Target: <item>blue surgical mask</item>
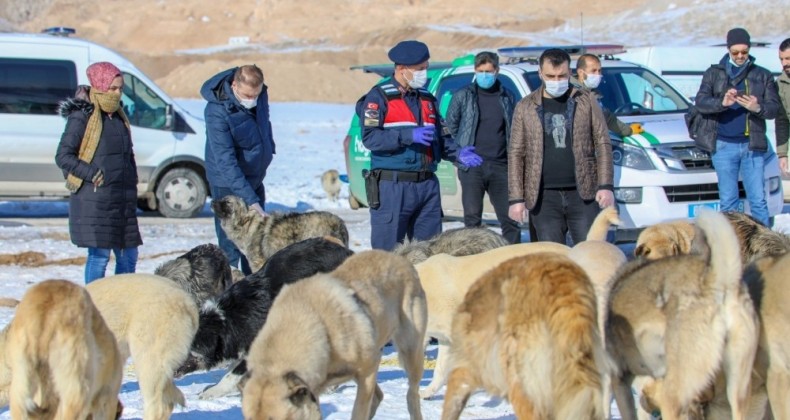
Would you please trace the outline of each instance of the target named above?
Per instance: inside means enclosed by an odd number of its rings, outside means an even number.
[[[485,72],[475,72],[475,81],[478,86],[483,89],[487,89],[493,86],[496,80],[496,76],[495,73]]]
[[[569,80],[567,79],[557,81],[544,81],[545,86],[545,90],[548,95],[554,98],[560,97],[568,91],[569,85]]]

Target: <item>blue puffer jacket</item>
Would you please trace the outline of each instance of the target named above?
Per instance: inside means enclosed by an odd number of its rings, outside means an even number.
[[[208,102],[205,111],[207,134],[205,157],[207,178],[212,187],[229,188],[249,205],[260,202],[254,190],[262,183],[275,152],[275,147],[269,115],[268,93],[265,86],[259,97],[253,112],[241,106],[232,91],[231,85],[236,67],[217,74],[204,83],[201,89],[201,94]]]

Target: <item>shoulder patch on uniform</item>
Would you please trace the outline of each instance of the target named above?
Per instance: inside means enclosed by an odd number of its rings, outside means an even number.
[[[366,106],[367,109],[376,110],[380,109],[379,108],[379,106],[377,103],[373,102],[368,102]]]
[[[371,108],[369,108],[364,111],[364,117],[367,118],[374,119],[378,119],[380,114],[380,113],[377,109]]]

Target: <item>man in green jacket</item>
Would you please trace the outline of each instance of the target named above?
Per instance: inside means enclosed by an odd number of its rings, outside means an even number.
[[[779,158],[780,167],[783,174],[788,174],[788,137],[790,137],[790,38],[783,40],[779,47],[779,57],[783,72],[779,77],[777,81],[779,95],[781,104],[783,108],[777,115],[776,124],[776,136],[777,154]]]

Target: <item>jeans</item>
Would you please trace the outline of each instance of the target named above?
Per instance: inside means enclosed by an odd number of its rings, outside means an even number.
[[[565,189],[542,189],[538,198],[537,205],[529,214],[530,220],[534,227],[537,238],[532,237],[530,241],[548,241],[566,244],[566,236],[569,231],[573,244],[584,241],[593,222],[600,210],[598,203],[594,200],[584,201],[574,187]]]
[[[718,186],[720,202],[720,211],[737,211],[739,202],[739,190],[738,185],[739,175],[742,180],[752,217],[764,225],[769,227],[769,218],[765,190],[764,152],[754,151],[749,150],[748,143],[736,143],[717,140],[716,145],[716,150],[712,155],[712,160],[718,179]]]
[[[482,222],[483,202],[484,194],[487,192],[501,227],[503,237],[511,244],[520,243],[521,239],[521,230],[517,223],[508,216],[509,203],[508,198],[508,181],[507,164],[488,161],[484,161],[481,166],[470,168],[466,171],[458,170],[458,176],[462,189],[462,203],[464,211],[464,223],[466,227],[480,227]]]
[[[420,182],[389,181],[383,180],[379,181],[380,205],[379,209],[370,209],[371,221],[371,248],[390,251],[407,237],[411,240],[427,240],[442,232],[442,220],[441,199],[438,179],[434,175],[433,178]]]
[[[214,215],[215,229],[218,241],[218,245],[228,259],[230,266],[241,270],[245,276],[252,273],[248,260],[228,237],[221,227],[220,220]],[[234,195],[234,193],[230,188],[218,187],[211,187],[212,200],[218,200],[229,195]],[[256,195],[260,198],[260,202],[262,206],[265,201],[265,191],[262,183],[255,191]]]
[[[105,277],[106,269],[109,262],[111,251],[115,254],[116,263],[115,268],[115,274],[134,273],[138,257],[138,248],[118,248],[110,249],[89,247],[88,250],[88,255],[85,268],[85,283],[87,284],[91,282]]]

